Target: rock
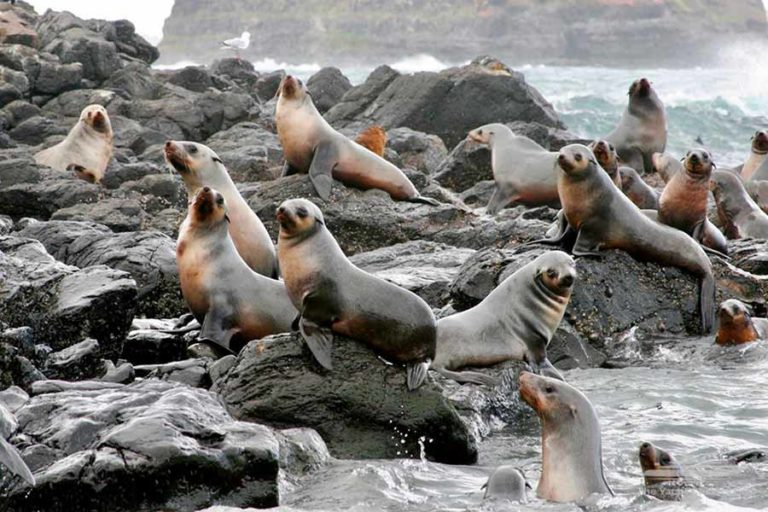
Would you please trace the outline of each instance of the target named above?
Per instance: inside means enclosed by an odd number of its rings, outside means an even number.
[[[13,220],[9,217],[4,215],[0,215],[0,235],[6,235],[12,230],[14,225]]]
[[[299,476],[315,471],[325,465],[331,460],[331,456],[324,441],[315,430],[304,428],[295,428],[280,431],[278,437],[280,445],[280,467],[291,476]]]
[[[491,166],[491,153],[488,147],[469,140],[462,140],[440,164],[435,174],[434,178],[440,185],[459,192],[467,190],[484,180],[493,180],[493,172]]]
[[[229,354],[212,363],[209,368],[209,373],[211,381],[215,381],[223,377],[231,369],[236,365],[237,359],[235,355]]]
[[[0,66],[0,84],[4,85],[0,91],[0,106],[4,106],[13,101],[18,100],[26,96],[29,92],[30,87],[28,79],[24,73],[2,66]]]
[[[30,440],[30,446],[23,451],[24,456],[37,445],[48,449],[52,463],[34,469],[38,485],[16,491],[8,498],[11,509],[48,509],[54,502],[56,510],[83,510],[125,512],[138,509],[194,510],[221,502],[237,506],[269,507],[278,505],[278,478],[280,447],[276,434],[267,427],[233,420],[214,395],[206,391],[171,383],[150,380],[126,386],[111,388],[65,390],[36,396],[17,413],[20,429],[19,436]]]
[[[146,213],[138,199],[132,198],[107,198],[94,203],[83,203],[59,209],[51,216],[51,220],[80,221],[90,221],[102,224],[117,232],[139,231],[146,219]]]
[[[39,72],[34,82],[33,92],[44,95],[49,94],[53,95],[79,87],[83,76],[83,67],[79,62],[67,64],[59,64],[58,62],[42,61],[40,67]]]
[[[47,113],[55,114],[61,116],[72,118],[68,123],[70,128],[77,120],[85,107],[92,104],[98,104],[107,108],[117,95],[112,91],[104,89],[79,89],[62,93],[49,101],[43,106],[43,110]],[[114,119],[110,118],[111,123],[114,131]]]
[[[58,393],[66,391],[99,391],[117,389],[121,389],[125,386],[122,384],[105,382],[93,380],[72,382],[61,380],[43,380],[33,383],[31,389],[31,395],[35,396],[54,393]]]
[[[237,366],[214,384],[213,390],[220,394],[230,412],[238,419],[276,424],[285,427],[310,427],[317,430],[326,442],[331,453],[337,457],[358,459],[404,457],[418,457],[420,452],[418,440],[423,437],[426,456],[432,460],[463,464],[474,463],[477,458],[477,446],[453,407],[443,397],[439,388],[429,381],[412,393],[406,389],[404,368],[385,364],[362,344],[336,336],[334,346],[334,370],[330,372],[321,369],[295,334],[273,336],[249,343],[238,356]]]
[[[106,373],[99,379],[104,382],[127,384],[133,382],[135,378],[135,372],[133,366],[129,363],[123,363],[116,367],[111,361],[107,360],[103,361],[106,368]]]
[[[88,208],[87,203],[92,203],[98,200],[99,194],[99,187],[71,176],[64,177],[62,173],[57,173],[60,178],[35,181],[35,176],[43,177],[36,173],[42,168],[33,163],[23,163],[24,167],[16,167],[19,177],[26,175],[30,182],[12,184],[0,188],[0,213],[14,217],[31,216],[42,219],[48,219],[55,212],[62,208],[66,208],[75,205],[84,205],[80,208]],[[2,164],[0,164],[0,174],[2,174]]]
[[[213,80],[211,74],[205,67],[199,66],[188,66],[173,72],[168,79],[169,82],[194,92],[203,93],[209,88],[213,87]]]
[[[491,197],[496,188],[495,181],[491,180],[477,182],[478,183],[462,192],[459,196],[461,200],[467,205],[476,208],[487,207]]]
[[[126,55],[132,58],[140,60],[147,64],[151,64],[158,59],[159,55],[158,49],[149,43],[142,37],[135,32],[135,27],[132,22],[125,20],[118,20],[111,22],[103,22],[100,20],[89,20],[89,24],[97,31],[99,26],[106,39],[114,43],[119,53]]]
[[[187,206],[187,201],[186,190],[181,180],[177,175],[165,174],[153,174],[145,176],[136,182],[126,182],[121,186],[129,191],[137,192],[142,195],[150,195],[163,200],[165,206],[172,206],[183,208]]]
[[[24,390],[16,386],[12,386],[0,392],[0,402],[12,413],[16,413],[21,407],[27,403],[30,397]]]
[[[252,63],[245,59],[233,58],[226,58],[214,61],[210,67],[211,74],[223,76],[235,82],[246,90],[251,90],[259,79],[259,75],[255,71]]]
[[[206,144],[219,155],[235,183],[256,181],[273,180],[280,175],[283,160],[283,153],[281,144],[276,134],[265,129],[258,124],[251,122],[241,122],[226,130],[216,133],[207,140]]]
[[[48,378],[53,379],[76,380],[87,380],[95,377],[101,372],[101,361],[99,357],[100,349],[98,341],[91,339],[87,339],[70,346],[60,351],[50,354],[48,358],[48,365],[45,373]]]
[[[13,9],[0,12],[0,44],[18,44],[36,48],[39,42],[37,33],[24,18],[20,17]]]
[[[471,249],[450,247],[442,244],[424,241],[413,241],[382,248],[369,252],[356,254],[351,259],[352,263],[366,271],[415,293],[425,300],[431,307],[440,308],[448,302],[448,287],[456,277],[462,264],[476,252]]]
[[[7,439],[17,431],[18,425],[17,421],[13,413],[0,402],[0,435],[3,439]]]
[[[31,117],[41,114],[41,109],[35,105],[22,100],[17,100],[8,104],[2,109],[5,114],[8,121],[8,127],[12,128],[16,126],[21,122]]]
[[[126,164],[117,164],[113,161],[107,171],[102,181],[102,185],[109,189],[117,189],[124,183],[132,181],[138,181],[147,176],[163,174],[169,171],[157,165],[147,162],[141,162]]]
[[[376,99],[400,74],[389,66],[383,65],[376,68],[366,79],[363,83],[347,91],[340,101],[325,116],[327,120],[336,126],[337,119],[340,124],[346,124],[346,121],[362,116]]]
[[[731,257],[731,263],[736,267],[752,274],[763,276],[768,276],[768,241],[763,241],[744,239],[739,240],[730,240],[728,243],[729,256]]]
[[[130,63],[114,73],[106,80],[102,83],[102,87],[115,92],[128,99],[149,99],[153,100],[159,98],[163,89],[162,85],[151,73],[148,67],[140,63]]]
[[[326,67],[321,69],[308,79],[306,85],[319,112],[322,114],[338,103],[346,92],[352,88],[352,84],[342,73],[337,67]]]
[[[71,127],[71,124],[66,125],[59,121],[50,118],[39,116],[33,116],[26,119],[9,131],[9,135],[16,141],[29,145],[37,145],[45,143],[46,148],[51,146],[57,143],[65,137]],[[52,136],[62,136],[57,140],[48,143],[47,139]]]
[[[185,359],[187,343],[181,335],[170,334],[148,329],[131,330],[126,339],[121,357],[136,365],[160,364]]]
[[[412,168],[424,174],[433,175],[448,154],[445,144],[439,137],[427,134],[403,127],[392,129],[387,132],[387,147],[397,152],[399,159],[399,166]]]
[[[281,70],[277,70],[260,76],[254,85],[257,96],[262,102],[267,102],[275,96],[282,80],[286,75],[285,71]]]

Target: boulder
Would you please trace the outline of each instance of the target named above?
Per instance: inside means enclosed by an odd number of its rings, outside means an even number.
[[[58,210],[78,205],[82,208],[87,208],[99,199],[99,187],[63,173],[56,173],[61,178],[51,179],[43,179],[37,182],[16,183],[6,187],[0,185],[0,214],[5,214],[13,217],[30,216],[41,219],[48,219]],[[23,167],[15,167],[23,177],[29,169],[29,178],[33,180],[35,174],[40,167],[35,164],[24,162]]]
[[[259,74],[255,71],[252,63],[245,59],[233,58],[226,58],[214,61],[210,67],[210,72],[215,75],[220,76],[233,81],[247,91],[251,91],[259,79]]]
[[[89,221],[102,224],[117,232],[139,231],[146,220],[146,213],[140,200],[134,197],[128,198],[108,198],[92,203],[81,203],[59,209],[53,213],[50,220],[75,221]]]
[[[182,335],[165,333],[155,329],[137,329],[130,332],[126,338],[121,357],[135,365],[162,364],[180,360],[186,357],[187,342]]]
[[[266,102],[275,97],[280,84],[282,80],[286,75],[285,71],[281,70],[271,72],[261,75],[254,84],[255,91],[257,96],[262,102]]]
[[[74,123],[73,119],[71,122],[44,116],[36,115],[26,119],[9,131],[9,135],[16,141],[28,145],[36,145],[45,143],[43,147],[47,148],[61,141],[69,131]],[[48,140],[52,135],[54,140]]]
[[[19,16],[15,10],[4,10],[0,12],[0,44],[18,44],[28,46],[33,48],[37,47],[39,41],[37,33],[27,20]]]
[[[105,39],[114,43],[118,52],[131,58],[140,60],[147,64],[151,64],[158,59],[159,55],[158,49],[149,43],[142,37],[136,33],[134,24],[127,20],[118,20],[110,22],[106,22],[101,20],[88,20],[88,25],[95,31],[100,32],[104,35]]]
[[[308,79],[306,85],[319,112],[322,114],[338,103],[346,92],[352,88],[352,84],[342,73],[337,67],[324,67]]]
[[[387,148],[394,150],[398,154],[397,165],[402,168],[408,167],[427,175],[433,175],[448,154],[446,147],[442,140],[437,136],[416,131],[405,127],[390,129],[387,133]]]
[[[102,87],[113,91],[128,99],[158,99],[163,89],[162,83],[156,79],[148,67],[140,63],[128,63],[122,69],[118,70],[109,77],[102,83]]]
[[[69,117],[70,128],[74,125],[85,107],[92,104],[98,104],[107,108],[116,97],[116,93],[110,90],[104,89],[79,89],[61,93],[46,103],[43,107],[44,111],[58,116]],[[113,124],[113,131],[116,129]]]
[[[52,379],[79,380],[85,380],[93,378],[99,375],[102,371],[102,366],[100,356],[101,351],[98,341],[91,339],[87,339],[56,352],[52,353],[48,356],[47,365],[45,372],[46,376]]]
[[[17,100],[5,105],[2,111],[7,121],[7,127],[12,128],[28,118],[41,114],[41,109],[35,105],[23,100]]]
[[[373,70],[362,84],[354,87],[346,92],[339,103],[338,103],[325,114],[326,119],[336,127],[346,126],[350,120],[361,117],[376,99],[400,74],[389,66],[383,65]]]
[[[265,129],[259,124],[247,121],[237,124],[226,130],[218,132],[207,140],[206,144],[219,155],[234,181],[238,183],[245,182],[272,180],[279,176],[283,161],[283,153],[281,144],[276,134]]]
[[[168,79],[168,82],[183,87],[188,90],[195,92],[202,93],[214,86],[211,74],[207,68],[200,66],[188,66],[179,70],[172,72]]]
[[[493,172],[491,166],[491,152],[487,146],[466,139],[459,142],[440,164],[435,173],[434,179],[441,185],[457,192],[466,191],[480,182],[487,180],[493,180]]]

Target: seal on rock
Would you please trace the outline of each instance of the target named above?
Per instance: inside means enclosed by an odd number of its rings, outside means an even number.
[[[305,199],[294,199],[283,202],[278,208],[276,216],[280,226],[278,253],[281,268],[288,293],[299,313],[295,323],[316,359],[326,369],[332,369],[331,355],[334,332],[364,343],[384,358],[407,366],[407,385],[410,390],[418,388],[426,378],[429,365],[435,354],[436,322],[431,309],[422,299],[413,293],[361,270],[349,261],[326,226],[321,210],[313,203]]]
[[[227,215],[226,202],[222,194],[206,186],[199,190],[190,205],[187,216],[181,226],[177,246],[177,262],[182,294],[191,311],[202,326],[199,338],[211,341],[228,352],[237,353],[248,341],[277,333],[290,332],[291,324],[297,313],[282,282],[260,275],[249,268],[236,249],[228,230],[229,219]]]
[[[199,189],[206,186],[215,189],[221,193],[226,201],[230,220],[229,231],[240,255],[251,269],[267,277],[276,278],[278,274],[276,253],[274,245],[265,227],[254,211],[250,208],[239,192],[222,161],[214,151],[202,144],[186,141],[166,141],[164,151],[166,162],[182,176],[190,202]]]
[[[614,145],[621,161],[639,172],[652,172],[652,155],[656,152],[662,153],[666,147],[667,135],[667,125],[665,107],[650,83],[645,77],[632,82],[628,92],[629,99],[628,105],[621,118],[617,127],[605,138]]]
[[[726,345],[743,344],[768,338],[768,319],[762,318],[753,318],[750,313],[746,305],[740,301],[735,299],[730,299],[721,303],[718,311],[719,321],[719,327],[715,340],[717,344]]]
[[[489,146],[491,151],[491,162],[495,184],[495,189],[487,207],[487,213],[494,215],[507,205],[519,203],[530,206],[548,205],[559,206],[555,165],[557,153],[548,151],[527,137],[516,135],[508,126],[498,123],[491,123],[469,131],[468,139]]]
[[[368,149],[379,157],[383,157],[387,139],[386,132],[381,126],[373,125],[361,131],[355,140],[355,142]]]
[[[594,141],[588,146],[592,151],[597,160],[598,164],[603,168],[617,187],[621,190],[622,186],[621,176],[619,172],[619,164],[618,155],[613,145],[608,141],[599,139]]]
[[[768,130],[758,130],[752,138],[750,155],[740,170],[740,175],[744,181],[758,180],[768,180],[768,166],[763,165],[766,161],[766,157],[768,154]],[[758,173],[758,168],[761,171]]]
[[[763,239],[768,239],[768,215],[755,202],[748,194],[740,176],[730,171],[719,170],[713,172],[710,182],[710,187],[713,193],[717,207],[718,216],[728,239],[750,238]]]
[[[637,259],[680,268],[700,278],[700,304],[701,326],[705,333],[712,330],[714,311],[715,281],[711,263],[701,246],[685,233],[658,223],[648,217],[614,186],[607,174],[600,169],[594,156],[588,148],[579,144],[572,144],[561,149],[558,158],[559,175],[558,188],[567,224],[556,237],[544,241],[550,244],[559,244],[575,235],[575,240],[571,253],[576,256],[598,256],[603,249],[622,249]]]
[[[648,185],[642,178],[635,169],[626,166],[622,166],[618,168],[622,184],[621,189],[624,193],[638,208],[643,209],[655,210],[658,209],[658,202],[659,196],[658,192]]]
[[[394,199],[433,205],[440,204],[433,199],[422,197],[412,183],[399,168],[333,129],[318,112],[303,82],[289,74],[282,81],[279,87],[275,118],[278,134],[286,160],[282,176],[307,172],[318,195],[324,200],[329,200],[334,178],[346,184],[366,190],[374,188],[384,190]]]
[[[519,269],[500,284],[479,304],[465,311],[440,319],[437,324],[437,339],[436,354],[431,368],[448,377],[461,382],[487,383],[484,379],[477,379],[478,372],[457,372],[453,370],[468,366],[490,366],[510,359],[526,361],[535,372],[563,379],[547,358],[546,349],[565,313],[577,275],[573,258],[562,251],[548,251]]]
[[[67,171],[72,163],[90,171],[92,182],[99,184],[102,179],[113,154],[113,133],[108,113],[102,105],[93,104],[84,108],[79,119],[63,141],[34,155],[34,159],[38,164],[45,165],[61,171]]]
[[[639,449],[639,461],[643,474],[646,494],[664,500],[681,500],[681,491],[685,484],[681,467],[668,452],[655,446],[649,442],[643,442]]]
[[[530,484],[528,483],[522,470],[514,466],[508,465],[503,465],[495,469],[483,487],[485,490],[484,499],[496,498],[523,503],[527,503],[527,490],[531,488]]]
[[[602,447],[600,426],[596,412],[587,397],[571,385],[555,379],[524,372],[519,377],[520,397],[536,411],[541,423],[542,433],[542,471],[536,494],[543,499],[556,502],[579,502],[594,493],[614,495],[604,476],[602,461]]]

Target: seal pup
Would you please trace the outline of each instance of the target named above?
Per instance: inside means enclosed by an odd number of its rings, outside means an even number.
[[[716,167],[709,152],[703,149],[694,149],[688,151],[683,161],[683,168],[673,175],[665,187],[659,200],[658,221],[669,226],[679,229],[698,241],[704,246],[726,255],[728,254],[727,242],[724,236],[707,218],[707,209],[709,194],[709,183],[712,172]]]
[[[718,171],[713,171],[710,183],[710,187],[713,193],[717,207],[718,216],[728,239],[750,238],[763,239],[768,239],[768,217],[749,195],[739,175],[729,171]]]
[[[658,210],[659,193],[648,185],[642,178],[635,169],[626,166],[622,166],[618,168],[622,184],[621,189],[624,193],[639,209]]]
[[[491,123],[468,132],[468,139],[489,146],[491,151],[491,162],[495,184],[495,189],[487,207],[487,214],[494,215],[507,205],[518,203],[530,206],[548,205],[559,207],[555,166],[557,153],[548,151],[527,137],[515,135],[509,127],[499,123]]]
[[[537,373],[545,374],[563,380],[561,376],[547,358],[546,348],[559,325],[567,308],[577,274],[573,257],[561,251],[548,251],[519,269],[500,284],[479,304],[465,311],[440,319],[437,324],[437,342],[435,358],[430,367],[447,377],[460,382],[489,383],[485,380],[477,378],[479,372],[459,372],[451,371],[467,366],[489,366],[511,359],[524,361]]]
[[[82,111],[79,119],[63,141],[34,155],[34,159],[38,164],[45,165],[61,171],[69,171],[68,167],[73,163],[89,171],[92,175],[92,183],[100,183],[102,179],[113,154],[113,133],[108,113],[102,105],[93,104],[85,107]]]
[[[561,149],[558,158],[559,175],[558,186],[566,224],[557,236],[543,242],[556,245],[575,234],[575,240],[571,253],[575,256],[599,256],[604,249],[621,249],[640,261],[653,261],[663,265],[676,266],[700,278],[700,313],[703,332],[708,333],[712,330],[714,313],[715,282],[711,263],[701,246],[685,233],[661,224],[649,218],[623,194],[617,190],[606,173],[600,169],[593,154],[587,147],[579,144],[572,144]]]
[[[527,490],[532,488],[528,483],[522,470],[514,466],[507,465],[497,467],[490,476],[487,482],[481,487],[486,490],[483,499],[496,498],[523,503],[527,503]]]
[[[715,340],[718,345],[726,345],[743,344],[768,338],[768,319],[762,318],[753,318],[750,313],[746,305],[740,301],[735,299],[730,299],[721,303],[718,310],[719,322],[719,326]]]
[[[407,387],[412,390],[418,388],[426,378],[429,365],[435,354],[436,322],[431,309],[422,299],[413,293],[361,270],[349,261],[326,226],[321,210],[313,203],[305,199],[292,199],[282,203],[275,214],[280,227],[278,243],[278,257],[288,293],[299,314],[294,323],[318,362],[327,369],[332,369],[331,355],[334,332],[364,343],[385,359],[407,365]]]
[[[542,433],[542,471],[536,494],[543,499],[556,502],[579,502],[594,493],[614,495],[604,476],[602,461],[601,431],[597,415],[592,405],[585,395],[571,385],[555,379],[524,372],[519,377],[520,398],[536,411],[541,423]]]
[[[355,140],[355,142],[368,149],[378,156],[383,158],[387,139],[386,133],[382,126],[374,125],[361,131]]]
[[[668,153],[654,153],[652,156],[652,163],[653,169],[662,179],[666,183],[668,183],[672,177],[683,169],[682,161],[677,159]]]
[[[625,164],[639,172],[652,172],[652,155],[656,152],[662,153],[665,149],[667,138],[667,125],[665,108],[649,81],[645,78],[640,78],[632,83],[628,92],[629,99],[627,107],[624,111],[617,127],[605,138],[614,145],[620,158]]]
[[[768,130],[758,130],[753,136],[751,140],[751,147],[750,154],[740,170],[740,175],[744,181],[756,180],[756,181],[768,179],[768,166],[763,166],[768,154]],[[761,171],[758,173],[758,168]]]
[[[223,163],[216,153],[205,145],[187,141],[166,141],[164,149],[165,159],[169,166],[181,175],[190,201],[194,198],[199,189],[206,186],[217,190],[224,196],[228,209],[228,215],[232,222],[229,225],[229,231],[240,255],[251,269],[262,275],[277,279],[278,273],[275,247],[264,225],[240,194]]]
[[[291,324],[297,313],[282,282],[261,275],[249,268],[237,251],[228,230],[229,219],[227,215],[226,202],[222,194],[206,186],[198,191],[189,207],[188,213],[181,226],[177,246],[177,262],[182,294],[190,309],[201,326],[200,338],[211,341],[228,353],[237,353],[248,341],[273,334],[291,331]]]
[[[622,186],[621,176],[619,172],[619,160],[614,146],[608,141],[599,139],[594,141],[588,146],[592,151],[597,160],[598,164],[603,168],[617,187],[621,190]]]
[[[638,456],[643,475],[646,494],[662,500],[676,501],[682,499],[681,492],[685,485],[681,467],[668,452],[655,446],[649,442],[645,442],[640,445]]]
[[[298,173],[307,173],[318,195],[324,200],[329,200],[334,178],[346,184],[366,190],[374,188],[384,190],[394,199],[432,205],[440,205],[436,200],[420,196],[419,192],[402,171],[392,164],[333,129],[318,112],[304,83],[289,74],[282,81],[279,87],[275,118],[278,134],[285,156],[285,163],[282,176]]]

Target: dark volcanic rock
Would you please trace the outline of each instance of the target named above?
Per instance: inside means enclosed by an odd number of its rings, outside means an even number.
[[[312,97],[314,103],[320,113],[324,113],[339,102],[343,96],[353,86],[337,67],[327,67],[320,70],[308,79],[306,85]]]
[[[397,152],[399,160],[398,165],[402,167],[410,167],[424,174],[433,175],[448,154],[445,144],[439,137],[416,131],[409,128],[402,127],[389,130],[387,134],[387,147]]]
[[[195,66],[188,66],[172,73],[168,80],[169,82],[182,87],[191,91],[200,93],[205,92],[208,88],[213,87],[213,80],[210,73],[205,67]]]
[[[187,342],[182,335],[164,333],[158,330],[141,329],[131,331],[128,335],[123,348],[122,358],[136,365],[161,364],[179,360],[186,357]]]
[[[30,216],[42,219],[49,219],[58,209],[82,205],[81,208],[97,201],[99,196],[99,187],[71,176],[64,176],[60,178],[43,180],[38,182],[30,182],[13,184],[7,187],[0,187],[0,213],[15,217]],[[35,164],[29,164],[29,168],[34,172]]]
[[[97,202],[76,204],[55,211],[51,217],[52,220],[67,221],[76,221],[95,222],[104,225],[117,232],[139,231],[146,219],[146,213],[140,201],[135,198],[107,198]]]
[[[266,102],[275,97],[280,84],[282,80],[287,74],[282,70],[277,70],[263,75],[258,78],[254,85],[258,97],[262,102]]]
[[[118,52],[150,64],[159,58],[159,52],[157,48],[149,43],[142,37],[135,32],[135,27],[132,22],[125,20],[118,20],[111,22],[105,22],[101,20],[89,20],[88,23],[93,29],[101,32],[107,40],[114,43]]]
[[[47,361],[46,376],[53,379],[78,380],[85,380],[93,378],[99,375],[102,371],[99,342],[93,339],[86,339],[81,342],[49,355]]]
[[[267,130],[260,125],[252,122],[241,122],[226,130],[216,133],[207,140],[206,144],[218,154],[235,182],[244,182],[270,180],[275,179],[281,171],[283,156],[282,147],[276,134]]]
[[[441,163],[436,172],[434,178],[441,185],[456,191],[464,191],[485,180],[493,180],[493,173],[491,165],[491,152],[487,146],[465,139],[460,142]]]
[[[236,367],[214,384],[232,414],[239,419],[262,422],[281,427],[309,426],[317,430],[327,443],[332,455],[343,458],[373,458],[418,457],[420,452],[418,441],[423,436],[427,458],[442,462],[467,464],[475,462],[478,455],[475,441],[454,409],[442,395],[440,389],[429,381],[416,391],[409,392],[405,384],[405,371],[403,367],[386,365],[362,344],[335,336],[334,351],[334,370],[329,372],[319,367],[297,336],[286,334],[251,342],[240,353]]]
[[[343,96],[341,101],[330,110],[326,115],[326,119],[333,124],[346,125],[348,121],[362,116],[363,114],[376,99],[400,74],[389,66],[383,65],[378,67],[366,78],[365,82],[351,89]]]

